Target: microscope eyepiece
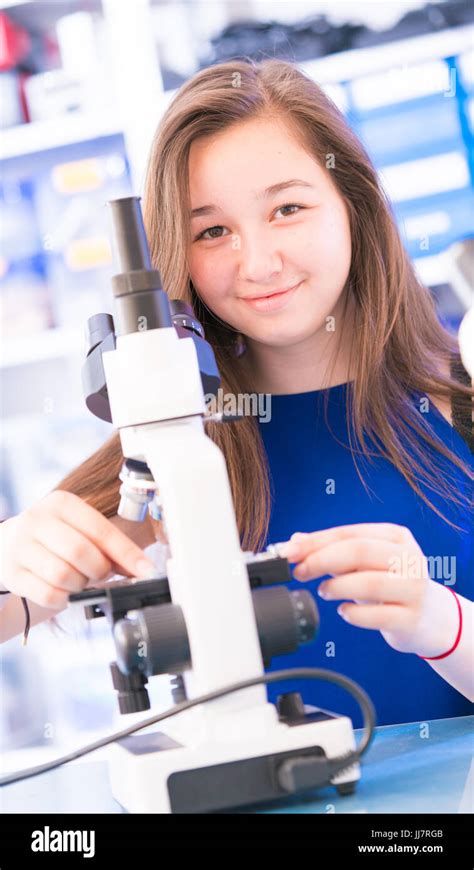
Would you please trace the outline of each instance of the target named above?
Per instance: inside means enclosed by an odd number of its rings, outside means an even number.
[[[160,273],[152,267],[150,253],[141,210],[139,197],[129,197],[109,201],[113,230],[121,272],[112,278],[112,285],[116,306],[116,335],[124,335],[146,329],[169,328],[173,326],[168,295],[163,291]]]
[[[140,205],[140,197],[136,196],[116,199],[109,202],[111,212],[119,262],[121,271],[125,272],[152,269],[150,255]]]

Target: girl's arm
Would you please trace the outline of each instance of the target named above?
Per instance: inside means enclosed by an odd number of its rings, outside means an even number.
[[[474,704],[474,603],[457,593],[457,599],[461,608],[462,618],[462,633],[456,649],[446,657],[437,660],[427,659],[426,662],[445,680]],[[433,598],[433,604],[438,615],[441,611],[444,615],[443,631],[445,646],[443,652],[449,650],[454,643],[459,629],[459,611],[454,597],[447,588],[438,583],[434,583]],[[431,634],[436,630],[436,625],[432,625]]]
[[[0,645],[18,635],[23,634],[25,626],[25,611],[20,597],[12,593],[5,597],[5,602],[0,597]],[[156,539],[150,515],[141,523],[127,521],[117,515],[109,519],[114,524],[139,546],[144,549],[154,543]],[[30,628],[52,618],[62,612],[66,608],[58,609],[52,609],[43,607],[28,599],[28,607],[30,614]]]
[[[277,545],[280,554],[297,565],[293,572],[295,579],[305,581],[328,575],[333,576],[319,585],[318,594],[326,600],[344,600],[338,608],[339,615],[351,625],[380,631],[386,642],[397,651],[421,656],[445,680],[468,699],[474,702],[474,682],[473,673],[474,651],[473,620],[474,604],[445,585],[430,578],[426,559],[408,528],[387,523],[368,523],[343,526],[311,533],[295,533],[289,541]],[[462,617],[462,632],[455,650],[444,656],[454,647],[460,624],[460,610]]]
[[[4,643],[17,635],[23,634],[25,627],[25,611],[20,597],[12,593],[6,597],[7,599],[0,610],[0,644]],[[45,608],[29,600],[27,601],[30,614],[30,628],[57,615],[63,611],[53,609]]]

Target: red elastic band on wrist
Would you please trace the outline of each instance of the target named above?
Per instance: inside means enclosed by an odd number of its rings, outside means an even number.
[[[449,589],[454,596],[457,604],[459,616],[459,626],[456,638],[454,644],[450,650],[443,654],[435,657],[426,657],[418,656],[422,659],[427,660],[437,660],[442,659],[448,656],[453,653],[459,644],[462,632],[463,619],[461,606],[457,596],[453,589]]]

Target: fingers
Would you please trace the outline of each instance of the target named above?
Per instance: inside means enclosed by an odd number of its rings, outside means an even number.
[[[27,568],[22,568],[17,571],[17,577],[18,583],[15,594],[28,599],[48,609],[61,610],[67,607],[68,603],[68,592],[51,585],[32,573]]]
[[[297,533],[287,542],[276,545],[280,555],[297,564],[292,573],[297,580],[305,581],[332,574],[331,579],[321,584],[318,591],[323,599],[353,599],[338,606],[337,613],[350,624],[358,627],[382,631],[388,644],[401,651],[412,651],[411,643],[400,639],[412,633],[417,620],[429,577],[427,562],[417,542],[407,527],[389,523],[365,523],[333,528],[307,534]]]
[[[417,601],[420,596],[420,589],[419,584],[379,571],[362,571],[338,576],[321,584],[318,589],[318,594],[325,600],[338,600],[343,599],[358,600],[369,603],[375,602],[380,603],[407,604]]]
[[[400,550],[399,545],[383,539],[372,539],[361,537],[345,539],[327,545],[310,553],[296,567],[293,572],[295,578],[303,581],[312,579],[329,574],[341,574],[359,570],[372,570],[387,571],[396,563],[394,559],[400,559]]]
[[[119,572],[133,576],[140,573],[137,564],[144,559],[149,562],[150,568],[153,568],[153,564],[138,546],[99,512],[77,496],[65,491],[57,490],[49,495],[51,506],[57,506],[57,512],[61,519],[91,540],[110,560],[113,568]]]
[[[71,567],[70,579],[72,585],[64,587],[76,591],[80,591],[77,587],[78,581],[82,577],[82,586],[89,580],[96,582],[104,578],[111,570],[111,562],[95,545],[91,540],[87,539],[76,530],[56,517],[48,517],[47,522],[39,520],[34,529],[34,539],[51,553],[59,557]],[[27,565],[23,557],[22,562],[31,569],[31,565]],[[40,576],[49,579],[40,571]]]
[[[311,552],[334,542],[356,537],[369,538],[379,538],[391,541],[395,544],[407,543],[414,540],[408,528],[399,525],[390,523],[362,523],[335,527],[309,533],[296,532],[290,539],[280,547],[283,556],[295,556],[299,559],[303,559]]]
[[[22,553],[20,568],[29,571],[45,583],[59,590],[71,592],[81,591],[86,584],[87,578],[68,563],[35,540],[30,540]]]
[[[390,604],[374,605],[361,605],[346,603],[337,608],[339,615],[346,621],[354,626],[369,629],[374,629],[382,631],[389,631],[406,630],[406,616],[405,607]]]

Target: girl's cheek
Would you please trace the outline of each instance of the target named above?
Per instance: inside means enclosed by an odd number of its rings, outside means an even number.
[[[229,279],[232,272],[234,259],[223,244],[208,247],[206,251],[202,251],[190,258],[189,264],[191,276],[194,286],[204,288],[204,290],[211,288],[216,288],[216,295]]]

